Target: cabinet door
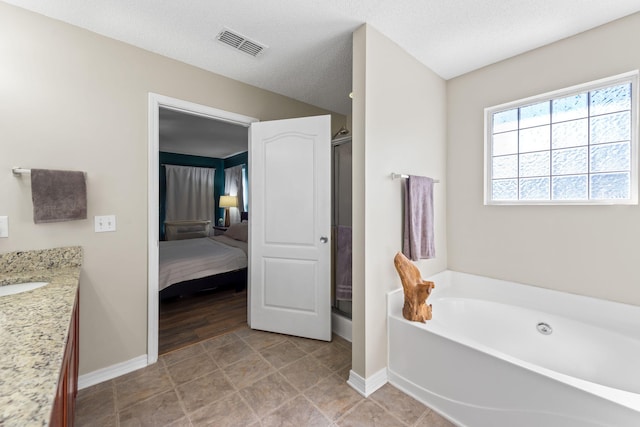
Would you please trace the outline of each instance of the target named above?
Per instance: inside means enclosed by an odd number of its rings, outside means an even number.
[[[78,348],[79,314],[78,303],[79,299],[77,294],[75,301],[61,369],[58,386],[50,421],[50,426],[55,427],[72,427],[74,424],[75,408],[75,400],[77,393],[78,361]]]
[[[65,371],[64,368],[62,373],[61,371],[61,380],[59,381],[56,395],[51,415],[50,426],[53,427],[62,427],[64,424],[64,415],[65,409],[64,407],[66,391],[65,386],[63,379],[63,375],[65,375]]]

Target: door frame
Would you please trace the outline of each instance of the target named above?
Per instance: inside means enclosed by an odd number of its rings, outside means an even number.
[[[148,98],[148,216],[147,220],[148,224],[148,274],[147,278],[148,282],[147,361],[148,365],[155,363],[158,359],[159,317],[159,300],[158,281],[159,259],[159,111],[161,107],[238,125],[249,128],[251,123],[259,121],[255,118],[214,108],[207,106],[150,92]],[[251,188],[251,177],[248,177],[249,188]]]

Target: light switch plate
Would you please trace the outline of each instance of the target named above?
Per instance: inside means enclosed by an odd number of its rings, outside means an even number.
[[[0,238],[7,238],[9,234],[8,225],[8,216],[0,216]]]
[[[95,216],[95,232],[105,232],[116,231],[116,219],[115,215],[107,215],[105,216]]]

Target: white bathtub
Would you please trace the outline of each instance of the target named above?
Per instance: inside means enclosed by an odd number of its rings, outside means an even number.
[[[424,324],[405,320],[402,315],[403,297],[402,289],[388,293],[389,381],[459,425],[472,427],[525,426],[535,427],[640,426],[640,307],[595,299],[467,274],[447,271],[428,278],[437,284],[428,300],[433,306],[433,319]],[[539,323],[550,325],[553,333],[545,335],[539,331]]]

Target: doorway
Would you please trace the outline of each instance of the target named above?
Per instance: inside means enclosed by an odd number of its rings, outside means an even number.
[[[257,119],[150,93],[149,102],[149,186],[148,221],[149,225],[148,316],[148,365],[158,360],[159,243],[158,234],[159,112],[161,108],[179,111],[251,128],[249,153],[252,170],[249,176],[266,178],[249,182],[251,208],[253,212],[249,234],[259,236],[258,240],[250,238],[248,270],[251,278],[249,285],[249,323],[259,329],[324,340],[331,340],[331,313],[329,277],[330,261],[329,235],[330,231],[330,119],[329,115],[255,123]],[[282,248],[281,243],[286,243],[287,253],[275,257],[267,252]],[[305,208],[308,214],[291,218],[290,212],[297,212]],[[287,200],[289,205],[268,202],[274,200]],[[305,276],[305,281],[293,280]],[[301,299],[292,296],[301,294]],[[298,179],[291,180],[292,175]]]
[[[160,237],[159,202],[160,108],[166,109],[220,121],[248,128],[251,123],[259,121],[257,119],[185,101],[156,94],[149,93],[149,106],[148,175],[148,323],[147,364],[156,363],[158,356],[159,318],[159,279],[158,275],[159,263],[159,241]]]

